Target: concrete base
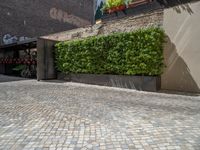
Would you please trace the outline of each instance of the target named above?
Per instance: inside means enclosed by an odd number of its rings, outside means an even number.
[[[61,73],[59,74],[58,75],[58,79],[67,81],[83,83],[97,85],[107,86],[124,88],[133,89],[144,91],[149,91],[154,92],[160,90],[160,88],[161,82],[160,77],[154,76],[133,76],[115,75],[102,75],[84,74],[72,74],[68,75]]]

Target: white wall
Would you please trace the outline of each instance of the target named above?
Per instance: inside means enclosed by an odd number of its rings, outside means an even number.
[[[184,5],[174,8],[164,9],[164,18],[163,22],[165,31],[169,38],[164,51],[165,55],[165,62],[167,67],[162,77],[162,89],[181,91],[196,92],[200,92],[200,1],[193,3]]]

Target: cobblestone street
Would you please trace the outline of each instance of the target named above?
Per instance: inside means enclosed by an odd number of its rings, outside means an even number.
[[[140,92],[132,90],[96,86],[73,83],[39,82],[35,80],[19,80],[16,78],[0,76],[0,150],[83,150],[87,149],[98,150],[132,150],[136,149],[155,150],[166,150],[179,149],[188,150],[193,149],[200,150],[200,96],[188,96],[156,93]],[[7,80],[9,82],[2,82]]]

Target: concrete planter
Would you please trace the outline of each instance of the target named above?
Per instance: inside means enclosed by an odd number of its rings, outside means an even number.
[[[107,86],[124,88],[133,89],[144,91],[149,91],[154,92],[160,90],[161,81],[159,76],[134,76],[116,75],[103,75],[85,74],[65,74],[61,73],[59,74],[58,75],[58,79],[61,80],[69,81],[74,82],[90,84],[97,85]]]

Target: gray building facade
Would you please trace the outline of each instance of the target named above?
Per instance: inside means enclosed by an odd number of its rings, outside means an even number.
[[[6,0],[0,3],[0,45],[10,44],[14,43],[18,41],[22,41],[27,39],[49,34],[81,27],[89,25],[94,23],[94,0]]]

